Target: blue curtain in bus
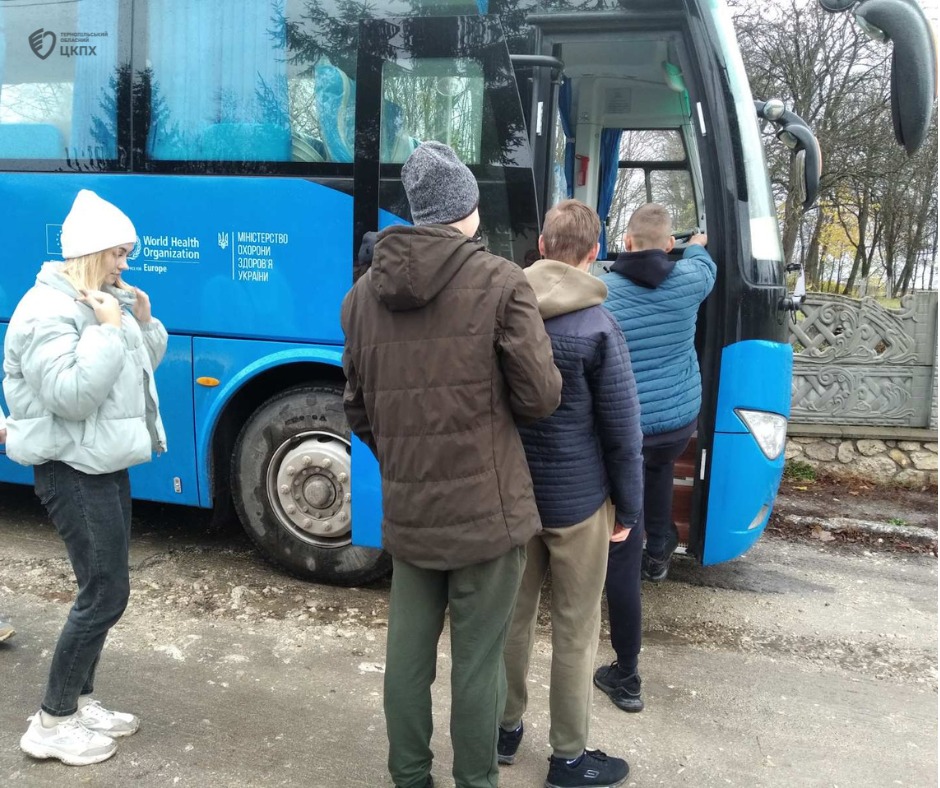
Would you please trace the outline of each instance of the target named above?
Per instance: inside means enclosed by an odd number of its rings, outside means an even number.
[[[315,66],[315,98],[316,114],[320,121],[321,143],[325,152],[327,161],[346,163],[355,162],[355,125],[356,83],[337,67],[325,62]],[[403,163],[421,142],[410,136],[405,126],[404,112],[400,106],[388,100],[383,100],[381,119],[380,159],[384,163]]]
[[[622,133],[622,129],[603,129],[601,138],[599,170],[598,214],[601,221],[601,227],[599,259],[605,259],[607,255],[608,242],[607,235],[607,222],[616,185],[618,170],[620,141]]]
[[[92,37],[84,46],[95,46],[95,56],[75,56],[72,116],[69,156],[74,159],[113,159],[117,157],[117,106],[116,101],[118,77],[118,0],[97,0],[79,3],[76,28],[80,32],[107,34]]]
[[[476,0],[476,4],[480,14],[485,16],[488,12],[488,4],[489,0]]]
[[[292,157],[287,91],[286,22],[280,0],[240,3],[229,0],[151,0],[147,5],[149,38],[147,55],[151,68],[151,125],[148,149],[153,158],[177,160],[288,160]]]
[[[565,77],[559,89],[559,115],[563,131],[566,138],[564,160],[564,173],[566,184],[566,193],[568,198],[574,198],[574,179],[575,145],[571,113],[572,113],[572,90],[570,78]]]

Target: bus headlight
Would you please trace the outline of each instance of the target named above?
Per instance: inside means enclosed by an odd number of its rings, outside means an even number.
[[[735,412],[743,421],[766,457],[771,460],[777,459],[784,449],[786,437],[787,419],[779,414],[764,411],[740,409],[735,409]]]

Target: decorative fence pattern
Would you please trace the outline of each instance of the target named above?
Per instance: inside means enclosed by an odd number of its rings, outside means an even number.
[[[937,370],[937,291],[904,296],[899,309],[887,309],[871,298],[859,300],[832,294],[807,294],[802,313],[791,323],[790,338],[795,350],[791,418],[794,423],[937,428],[936,382]]]

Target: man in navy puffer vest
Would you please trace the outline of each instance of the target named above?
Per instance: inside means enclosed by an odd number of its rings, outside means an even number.
[[[642,576],[657,583],[665,580],[678,537],[672,514],[674,466],[696,429],[701,402],[701,378],[694,342],[698,308],[714,287],[717,268],[704,247],[708,239],[702,234],[693,235],[681,259],[673,260],[668,255],[675,245],[670,215],[663,206],[651,203],[641,206],[631,217],[624,240],[627,251],[619,255],[608,273],[600,277],[609,289],[606,305],[623,329],[630,351],[640,401],[644,460],[644,525],[647,543],[642,559]],[[640,698],[637,664],[640,647],[640,608],[624,604],[633,598],[632,587],[638,581],[635,565],[641,558],[635,542],[611,543],[607,581],[612,643],[618,661],[595,672],[595,684],[608,694],[617,706],[626,711],[640,711],[644,707]]]
[[[626,762],[586,748],[591,714],[593,665],[597,650],[601,614],[600,605],[611,537],[616,527],[622,535],[638,529],[642,497],[642,468],[640,416],[629,355],[621,330],[603,304],[607,293],[605,285],[586,270],[596,258],[600,224],[595,212],[583,203],[568,199],[555,206],[546,217],[539,247],[545,257],[524,271],[533,288],[563,383],[561,403],[552,416],[519,428],[531,473],[542,530],[528,541],[526,563],[504,651],[509,692],[499,731],[498,761],[512,764],[523,734],[522,719],[527,703],[526,679],[542,583],[550,567],[552,579],[552,655],[549,740],[553,751],[546,785],[570,788],[620,785],[629,772]]]

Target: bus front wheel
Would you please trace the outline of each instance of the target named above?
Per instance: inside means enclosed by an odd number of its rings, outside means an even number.
[[[232,469],[232,493],[237,512],[248,535],[270,561],[303,579],[345,586],[366,584],[389,573],[390,559],[384,551],[351,545],[351,458],[348,427],[343,412],[341,386],[300,385],[287,389],[263,403],[246,422],[236,441]]]

